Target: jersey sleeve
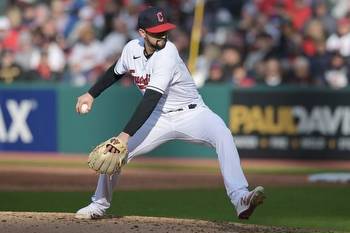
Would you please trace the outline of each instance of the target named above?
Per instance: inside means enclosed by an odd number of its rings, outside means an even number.
[[[147,89],[150,89],[161,93],[163,95],[169,86],[173,78],[174,71],[175,71],[176,60],[175,54],[171,53],[163,53],[157,55],[160,55],[156,57],[156,60],[153,66],[153,68],[149,84],[148,83]]]
[[[128,46],[125,46],[123,49],[122,53],[117,62],[114,68],[114,72],[118,75],[124,74],[128,72],[127,59],[128,50]]]

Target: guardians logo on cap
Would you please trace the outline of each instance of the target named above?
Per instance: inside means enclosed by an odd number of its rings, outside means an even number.
[[[176,26],[175,25],[168,22],[166,15],[163,9],[162,9],[158,7],[150,7],[140,13],[138,19],[138,28],[144,29],[148,32],[153,33],[159,33],[171,30],[176,28]]]

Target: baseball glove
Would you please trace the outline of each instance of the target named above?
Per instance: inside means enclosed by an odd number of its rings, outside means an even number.
[[[126,164],[127,154],[128,153],[126,145],[116,137],[113,137],[102,143],[97,146],[90,152],[88,160],[88,166],[94,170],[98,173],[103,174],[112,175],[119,172],[124,164]],[[108,147],[112,148],[109,150],[106,148]],[[110,152],[114,150],[116,153]]]

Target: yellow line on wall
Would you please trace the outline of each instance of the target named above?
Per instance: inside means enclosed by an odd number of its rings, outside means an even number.
[[[190,49],[190,53],[188,63],[189,72],[194,73],[196,68],[196,62],[198,55],[200,39],[201,39],[201,33],[204,10],[205,0],[196,0],[195,13],[194,18],[191,35]]]

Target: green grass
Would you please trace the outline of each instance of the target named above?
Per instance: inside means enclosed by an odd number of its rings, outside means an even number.
[[[254,215],[247,223],[274,226],[280,226],[301,227],[327,229],[350,232],[350,205],[348,201],[350,194],[350,187],[341,187],[270,187],[266,189],[268,198],[263,206],[257,209]],[[234,210],[227,197],[224,189],[191,189],[189,190],[127,191],[120,191],[115,193],[112,206],[109,210],[109,214],[121,216],[126,215],[157,216],[202,219],[208,220],[227,221],[237,221]],[[0,211],[25,211],[74,212],[79,208],[86,205],[89,201],[91,193],[87,192],[0,192]]]

